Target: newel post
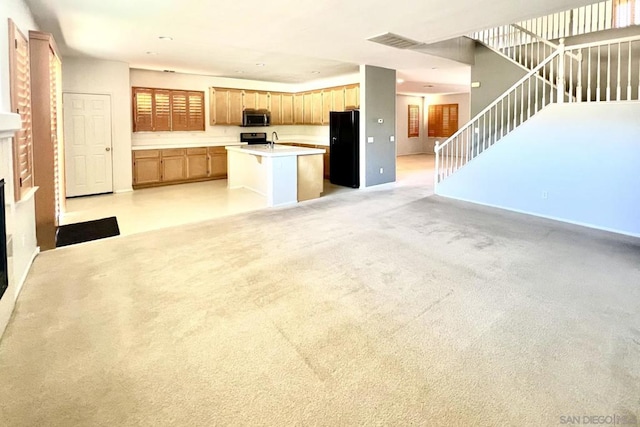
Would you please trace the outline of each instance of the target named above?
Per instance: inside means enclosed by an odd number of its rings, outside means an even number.
[[[564,103],[565,93],[565,38],[561,38],[559,41],[558,50],[559,55],[558,56],[557,85],[557,103]]]

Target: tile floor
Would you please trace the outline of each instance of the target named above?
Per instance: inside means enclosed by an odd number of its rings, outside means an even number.
[[[227,180],[217,180],[184,184],[136,190],[131,192],[73,198],[67,199],[65,210],[59,222],[63,225],[113,216],[117,217],[121,235],[126,235],[211,219],[218,217],[266,208],[266,198],[249,190],[242,189],[230,190],[226,188]],[[397,185],[432,185],[434,157],[430,155],[411,155],[397,158]],[[325,191],[322,197],[329,197],[340,192],[357,190],[333,185],[325,180]]]

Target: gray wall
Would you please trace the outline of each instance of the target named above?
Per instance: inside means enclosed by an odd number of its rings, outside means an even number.
[[[365,173],[365,185],[369,186],[392,182],[396,181],[396,143],[389,140],[393,136],[395,140],[396,120],[396,71],[389,69],[366,65],[364,69],[364,98],[365,108],[360,120],[364,120]],[[366,142],[373,136],[373,143]],[[378,123],[378,119],[383,119],[383,123]]]
[[[508,89],[517,81],[526,75],[526,71],[517,65],[494,52],[482,45],[477,43],[475,53],[475,64],[471,68],[471,82],[481,82],[480,88],[471,88],[470,112],[472,118],[474,117],[487,106],[494,101]]]

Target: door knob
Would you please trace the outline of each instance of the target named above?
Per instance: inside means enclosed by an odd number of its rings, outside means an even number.
[[[108,153],[111,149],[111,147],[106,147],[105,149]]]

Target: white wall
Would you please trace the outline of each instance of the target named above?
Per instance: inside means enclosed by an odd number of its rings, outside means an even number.
[[[132,144],[135,146],[207,142],[233,142],[238,141],[240,132],[270,132],[277,131],[281,142],[290,140],[328,145],[329,133],[328,126],[272,126],[263,128],[259,127],[248,129],[237,126],[209,126],[209,87],[221,87],[280,92],[298,92],[359,82],[359,75],[355,74],[332,79],[321,80],[302,85],[288,84],[187,74],[161,72],[135,69],[131,69],[130,74],[131,86],[205,91],[205,132],[137,132],[132,134]]]
[[[405,95],[397,95],[396,100],[396,110],[397,118],[396,122],[397,130],[396,134],[397,148],[397,156],[403,155],[427,153],[427,116],[425,113],[425,98]],[[419,137],[408,138],[408,105],[418,105],[420,109],[420,123],[422,124]]]
[[[131,190],[132,180],[131,155],[131,136],[132,122],[131,101],[129,77],[129,67],[127,63],[84,58],[78,58],[64,57],[62,68],[62,84],[64,93],[106,94],[111,96],[112,126],[113,182],[114,191],[118,192]]]
[[[640,176],[638,169],[640,158],[640,104],[636,102],[551,105],[539,113],[437,186],[437,194],[445,196],[636,236],[640,237]]]
[[[14,307],[15,303],[30,267],[32,261],[38,251],[35,232],[35,217],[34,198],[30,197],[18,203],[13,202],[13,174],[12,139],[0,140],[0,178],[4,178],[6,182],[5,192],[6,202],[5,210],[7,219],[7,234],[12,240],[11,250],[13,255],[9,259],[9,286],[0,302],[0,335],[4,331]],[[10,111],[10,98],[9,63],[8,17],[12,19],[23,33],[28,37],[28,31],[38,29],[28,8],[22,0],[1,0],[0,5],[0,111]]]
[[[470,93],[459,93],[461,94],[437,95],[429,95],[425,97],[425,105],[424,109],[428,112],[429,105],[446,104],[458,104],[458,127],[461,128],[469,122],[470,118]],[[448,138],[427,138],[425,152],[428,153],[433,154],[436,141],[442,143]],[[425,120],[425,133],[428,133],[428,120]]]

